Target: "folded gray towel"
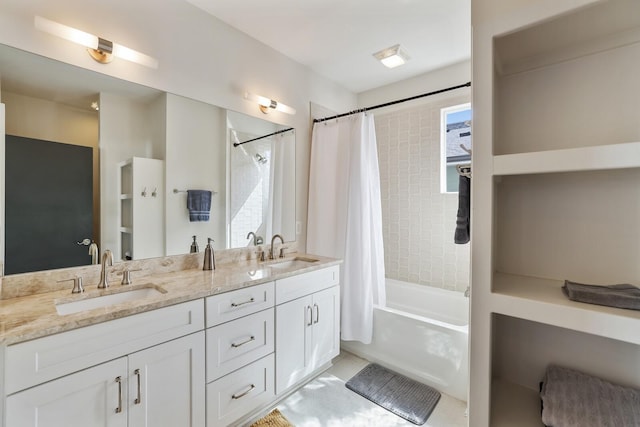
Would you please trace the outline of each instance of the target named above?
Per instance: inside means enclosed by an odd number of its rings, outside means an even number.
[[[470,240],[470,209],[471,187],[471,178],[461,175],[459,178],[458,206],[456,222],[456,228],[454,234],[454,244],[467,244]]]
[[[187,190],[187,208],[189,211],[189,216],[190,222],[209,221],[210,215],[212,192],[207,190]]]
[[[601,285],[593,285],[581,284],[565,280],[562,290],[567,297],[572,300],[587,303],[627,309],[640,310],[640,289],[629,284],[622,284],[605,286]]]
[[[614,384],[578,371],[553,365],[549,365],[546,371],[540,396],[543,404],[542,421],[547,427],[640,427],[640,390]]]

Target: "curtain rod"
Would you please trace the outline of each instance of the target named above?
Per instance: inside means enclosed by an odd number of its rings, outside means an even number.
[[[467,82],[467,83],[438,90],[431,92],[418,95],[398,100],[376,105],[369,107],[362,108],[345,113],[340,114],[332,116],[313,120],[314,123],[322,122],[358,113],[372,110],[397,104],[421,98],[438,94],[449,91],[471,86],[471,82]]]
[[[241,145],[244,144],[258,140],[266,138],[293,130],[295,129],[293,128],[288,128],[282,130],[271,133],[270,134],[254,138],[246,141],[233,143],[233,146],[236,147]]]

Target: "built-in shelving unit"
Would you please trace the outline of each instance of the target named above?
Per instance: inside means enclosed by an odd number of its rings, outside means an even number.
[[[497,176],[545,173],[600,170],[611,169],[636,168],[640,167],[640,142],[618,144],[543,151],[538,152],[498,155],[493,157],[493,174]]]
[[[522,414],[530,414],[540,411],[540,401],[537,391],[506,381],[498,379],[494,379],[491,386],[493,391],[492,406],[491,412],[495,415],[492,421],[492,426],[503,427],[544,427],[541,421],[533,418],[523,419]]]
[[[553,363],[577,369],[619,384],[640,387],[640,312],[570,301],[560,289],[565,280],[589,284],[640,283],[640,78],[640,9],[634,0],[544,2],[529,0],[502,16],[474,24],[474,168],[473,263],[472,286],[470,426],[542,426],[538,387],[547,366]],[[473,0],[480,9],[483,0]]]
[[[493,282],[494,292],[491,303],[492,312],[511,316],[610,338],[634,344],[640,345],[640,334],[638,330],[640,323],[640,311],[622,309],[571,301],[563,293],[561,289],[563,281],[499,273],[495,273]]]
[[[134,157],[120,164],[119,185],[119,232],[120,236],[119,245],[116,256],[120,259],[138,259],[154,257],[163,255],[164,243],[163,239],[164,233],[164,161],[160,160]]]

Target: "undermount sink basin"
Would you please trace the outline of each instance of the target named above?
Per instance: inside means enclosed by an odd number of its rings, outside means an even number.
[[[303,257],[296,257],[291,259],[275,262],[268,267],[279,269],[298,268],[302,268],[313,264],[319,260],[310,258]]]
[[[56,303],[56,310],[59,315],[66,315],[108,306],[124,302],[132,301],[149,297],[160,295],[166,293],[164,289],[153,287],[143,287],[105,295],[97,296],[79,300],[71,301],[62,301]]]

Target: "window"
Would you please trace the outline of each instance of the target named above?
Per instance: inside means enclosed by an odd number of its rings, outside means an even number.
[[[471,150],[472,146],[471,129],[471,112],[470,103],[450,107],[441,109],[441,193],[458,193],[459,176],[456,167],[458,165],[471,163]]]

